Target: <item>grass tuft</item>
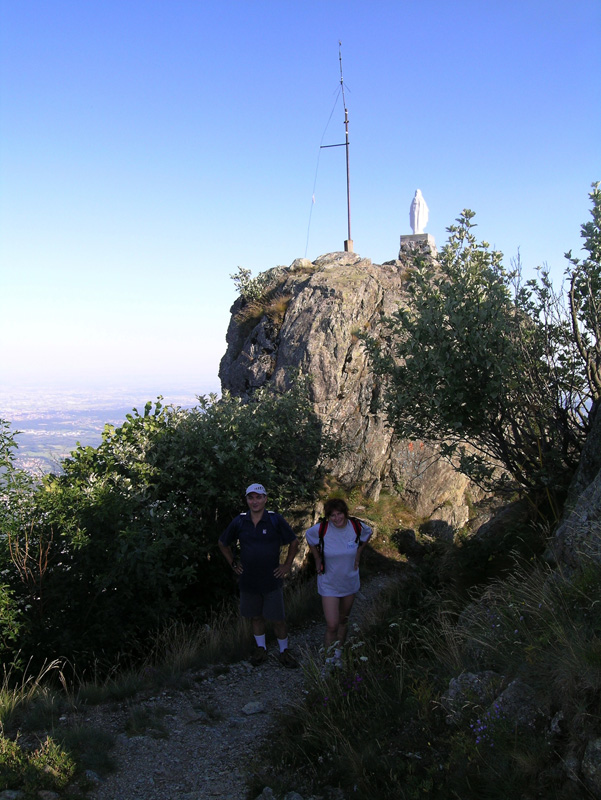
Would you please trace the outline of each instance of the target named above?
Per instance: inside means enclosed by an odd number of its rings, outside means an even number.
[[[68,726],[61,726],[56,732],[56,737],[66,751],[72,754],[78,766],[78,770],[90,770],[101,776],[107,775],[115,770],[116,765],[111,755],[115,740],[113,734],[96,727],[87,724],[78,723]]]
[[[279,328],[282,324],[292,296],[284,293],[277,288],[263,297],[248,301],[237,314],[235,318],[236,322],[246,336],[260,322],[263,317],[267,317],[271,323]]]
[[[47,714],[49,709],[58,703],[56,695],[49,687],[55,683],[61,672],[62,664],[58,659],[43,665],[39,672],[34,675],[25,670],[19,679],[15,679],[10,667],[5,667],[0,688],[0,725],[6,730],[14,726],[26,710],[32,711],[36,705],[40,709],[45,708]]]
[[[109,702],[118,702],[131,698],[145,686],[144,675],[138,671],[129,669],[111,675],[98,682],[92,681],[81,682],[74,695],[74,702],[76,706],[87,705],[98,705]]]
[[[163,718],[169,713],[168,709],[161,706],[137,706],[132,709],[125,725],[126,733],[130,736],[139,736],[148,735],[154,738],[168,738],[168,732],[163,722]]]

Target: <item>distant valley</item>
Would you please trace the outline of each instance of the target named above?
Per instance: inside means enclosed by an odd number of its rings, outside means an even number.
[[[71,391],[67,389],[8,389],[0,386],[0,417],[10,422],[13,431],[19,431],[16,440],[18,444],[17,464],[36,476],[51,472],[60,472],[60,462],[72,452],[79,444],[83,446],[97,446],[101,441],[101,437],[105,424],[120,425],[135,407],[141,414],[147,401],[155,402],[160,393],[163,397],[162,403],[191,408],[195,404],[197,395],[210,393],[211,389],[201,387],[196,392],[192,389],[171,389],[160,392],[143,389],[135,390],[119,388],[105,389],[101,393],[83,390]]]

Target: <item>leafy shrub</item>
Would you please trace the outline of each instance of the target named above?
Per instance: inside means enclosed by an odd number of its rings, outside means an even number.
[[[20,786],[22,778],[27,766],[27,760],[26,755],[18,744],[18,740],[14,741],[6,738],[0,734],[0,791],[8,789],[14,789]]]
[[[5,664],[13,658],[15,653],[18,648],[18,643],[21,632],[21,625],[22,613],[14,599],[12,590],[6,584],[0,584],[0,656]]]
[[[385,406],[389,420],[400,438],[441,443],[441,452],[474,481],[497,489],[508,474],[545,513],[558,516],[590,424],[587,413],[601,392],[601,310],[598,303],[601,277],[599,258],[601,191],[593,190],[593,222],[582,228],[591,257],[581,263],[572,258],[570,303],[565,295],[554,290],[547,271],[539,270],[539,279],[522,282],[519,261],[508,271],[502,264],[502,253],[491,250],[487,242],[477,242],[474,232],[473,212],[466,209],[449,229],[449,238],[436,264],[416,263],[410,283],[408,301],[388,320],[387,347],[375,340],[368,340],[376,371],[386,379]]]
[[[261,300],[266,292],[269,282],[269,275],[265,272],[261,273],[253,278],[251,270],[242,267],[238,267],[238,272],[230,276],[235,283],[236,289],[242,298],[248,302]]]
[[[15,659],[21,637],[24,632],[25,619],[18,595],[10,582],[11,543],[18,539],[18,532],[27,527],[32,513],[35,488],[33,480],[26,472],[16,466],[15,456],[18,445],[15,432],[11,431],[10,423],[0,418],[0,658],[4,664],[8,664]]]
[[[11,740],[0,734],[0,790],[22,789],[28,797],[40,790],[59,790],[67,786],[75,772],[75,764],[71,756],[58,745],[50,736],[34,751],[24,750],[19,743],[19,739]]]
[[[592,183],[592,190],[589,196],[592,202],[591,214],[593,219],[582,226],[580,235],[585,239],[584,249],[589,253],[588,258],[581,260],[572,256],[571,251],[565,254],[572,265],[567,271],[570,284],[569,299],[574,339],[586,367],[588,381],[594,389],[595,399],[601,398],[601,312],[599,301],[601,294],[601,194],[600,183]]]
[[[13,527],[10,551],[3,552],[6,587],[0,596],[5,645],[13,647],[15,623],[25,620],[19,644],[25,658],[58,655],[70,658],[79,671],[92,664],[101,669],[111,667],[116,654],[143,655],[146,637],[174,619],[202,619],[232,593],[231,575],[216,547],[217,537],[244,504],[244,486],[259,479],[270,488],[270,505],[285,511],[298,503],[311,502],[319,490],[321,473],[317,466],[325,440],[302,381],[296,381],[290,390],[280,395],[266,390],[256,393],[248,403],[232,396],[199,398],[199,404],[189,411],[148,403],[141,415],[135,409],[119,427],[106,426],[100,446],[79,448],[63,463],[63,474],[47,476],[35,494],[29,524]],[[302,441],[303,447],[291,446],[294,441]]]

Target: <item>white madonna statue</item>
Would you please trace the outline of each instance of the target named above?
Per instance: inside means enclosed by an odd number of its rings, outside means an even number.
[[[426,225],[427,225],[429,213],[428,207],[422,194],[421,190],[417,189],[410,208],[410,224],[414,234],[422,234]]]

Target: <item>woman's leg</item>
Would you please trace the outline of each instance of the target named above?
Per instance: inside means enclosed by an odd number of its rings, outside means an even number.
[[[354,593],[353,594],[340,598],[339,611],[338,640],[341,646],[343,645],[346,639],[348,627],[348,620],[353,604],[355,597]]]
[[[325,644],[326,648],[330,647],[334,642],[339,642],[340,647],[344,643],[347,633],[348,619],[354,600],[355,594],[342,597],[336,597],[322,596],[322,604],[326,623]]]
[[[322,596],[322,604],[326,625],[326,629],[324,641],[326,649],[330,647],[337,639],[337,635],[340,616],[339,610],[340,598],[328,596]]]

